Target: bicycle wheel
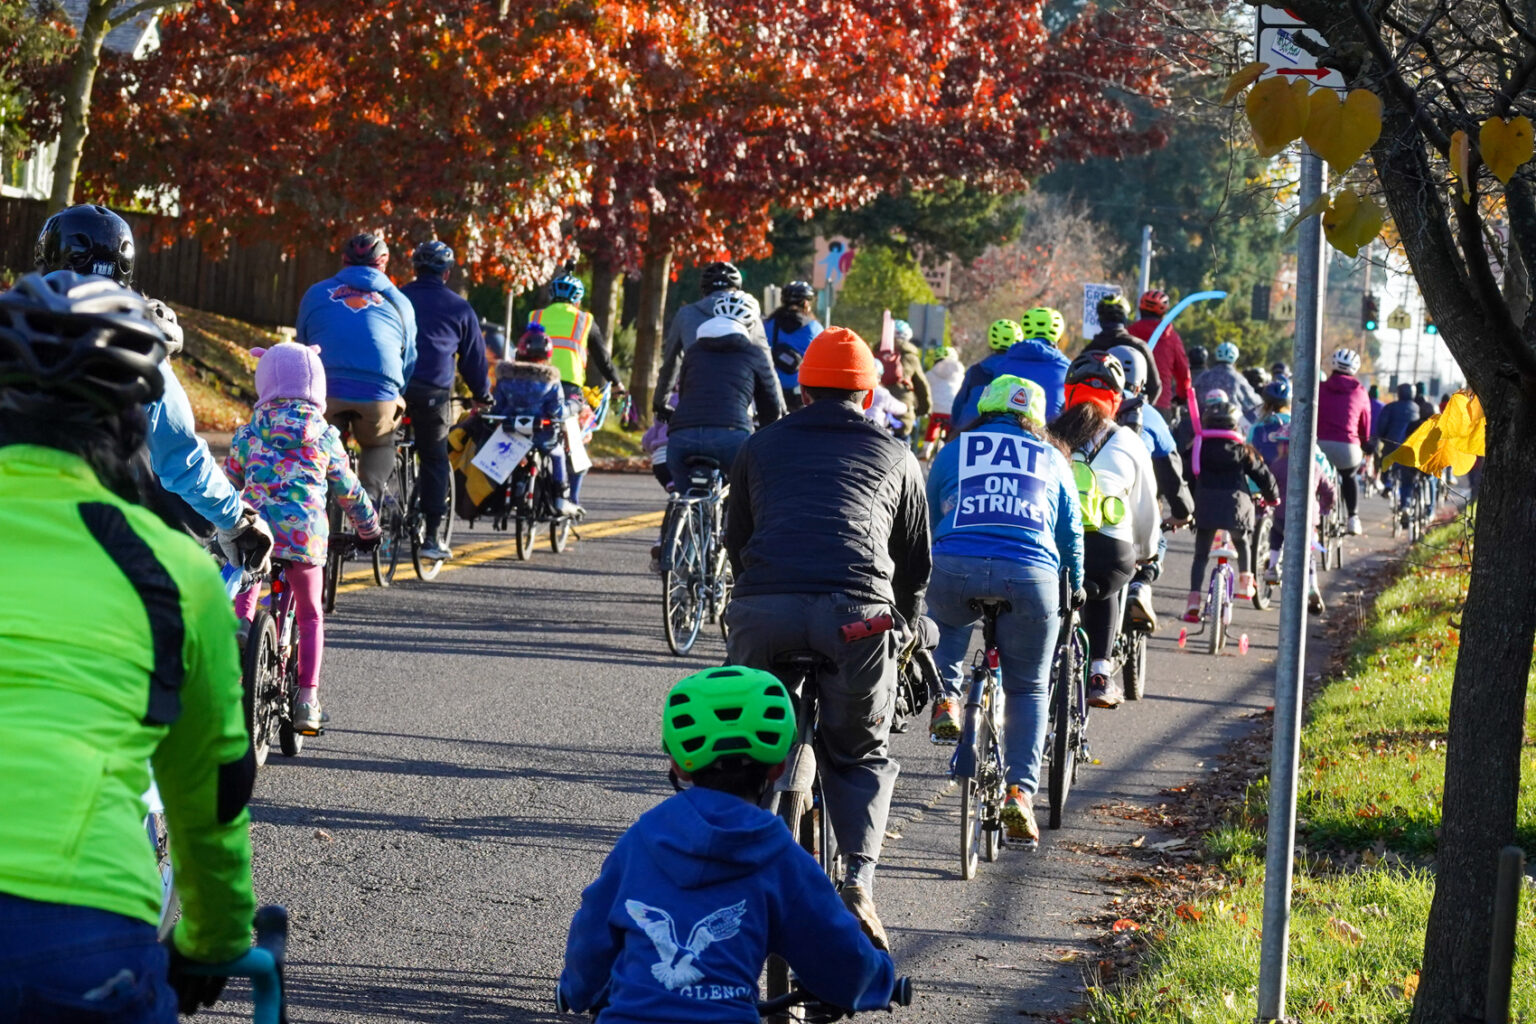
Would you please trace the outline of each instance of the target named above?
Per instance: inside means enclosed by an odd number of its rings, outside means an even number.
[[[408,542],[406,523],[407,495],[403,490],[405,472],[402,461],[398,457],[380,502],[379,516],[382,535],[379,545],[373,551],[371,560],[375,584],[386,589],[392,584],[400,562],[402,545]]]
[[[1068,632],[1068,641],[1059,647],[1051,702],[1052,726],[1051,760],[1047,778],[1049,805],[1048,828],[1061,829],[1066,805],[1075,776],[1077,742],[1073,703],[1077,687],[1075,659],[1071,643],[1072,633]]]
[[[428,581],[435,579],[442,568],[443,560],[423,558],[422,549],[427,540],[426,521],[422,509],[421,480],[418,476],[412,484],[406,520],[413,569],[418,579]],[[452,531],[452,510],[450,506],[441,529],[445,544]]]
[[[1122,672],[1125,695],[1127,700],[1140,700],[1144,696],[1146,677],[1146,635],[1139,632],[1132,632],[1125,636],[1126,651]]]
[[[1003,761],[990,699],[987,712],[981,716],[981,730],[977,740],[981,754],[977,792],[980,799],[977,815],[981,834],[981,858],[990,864],[998,859],[1002,841],[1001,809],[1006,796],[1003,771]]]
[[[695,643],[701,628],[704,612],[699,585],[703,573],[702,554],[699,549],[694,510],[691,506],[675,517],[675,534],[664,545],[664,554],[668,555],[662,577],[664,623],[668,645],[677,656],[686,655]]]
[[[551,550],[556,553],[561,553],[565,551],[572,526],[570,518],[562,516],[550,524],[549,530]]]
[[[277,634],[272,618],[265,609],[258,609],[250,623],[242,659],[242,677],[243,699],[255,761],[258,766],[266,764],[276,722],[280,718],[281,682],[273,678],[277,661]]]
[[[519,560],[527,561],[532,558],[535,524],[531,516],[520,510],[513,517],[511,525],[515,536],[516,553]]]
[[[325,574],[323,578],[323,611],[328,614],[334,612],[336,604],[337,587],[344,570],[345,562],[344,551],[336,544],[328,544]],[[342,514],[339,506],[332,498],[328,505],[329,536],[334,538],[340,531]]]
[[[1222,650],[1226,637],[1226,625],[1227,581],[1225,571],[1219,570],[1212,574],[1210,590],[1207,605],[1208,622],[1210,629],[1208,636],[1208,653],[1214,656]]]
[[[278,731],[280,751],[287,757],[296,757],[302,751],[305,736],[293,726],[299,688],[297,662],[297,639],[296,636],[287,652],[283,669],[283,714]],[[295,623],[295,634],[298,627]]]
[[[981,820],[979,811],[980,797],[978,785],[974,778],[958,779],[960,786],[960,877],[964,880],[970,880],[974,878],[979,858]]]

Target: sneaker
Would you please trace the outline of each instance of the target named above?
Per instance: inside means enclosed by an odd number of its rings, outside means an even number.
[[[1187,623],[1199,623],[1201,619],[1201,613],[1203,606],[1203,594],[1198,591],[1190,591],[1188,598],[1186,610],[1183,616],[1183,621]]]
[[[1255,596],[1256,586],[1254,574],[1250,572],[1239,573],[1234,596],[1241,600],[1250,600]]]
[[[935,702],[930,723],[930,737],[935,742],[951,743],[959,740],[961,733],[961,724],[957,701],[950,697],[942,697]]]
[[[1398,518],[1400,526],[1405,529],[1409,527],[1411,519],[1411,515],[1408,509],[1401,509],[1398,514]]]
[[[1322,598],[1319,592],[1314,591],[1309,594],[1307,607],[1310,614],[1317,615],[1323,614],[1325,610],[1325,606]]]
[[[1039,830],[1031,805],[1031,798],[1023,793],[1019,786],[1010,786],[1001,811],[1001,820],[1007,830],[1007,837],[1012,840],[1036,843],[1039,839]]]
[[[1282,581],[1280,565],[1277,563],[1270,566],[1265,570],[1264,577],[1265,582],[1272,585],[1279,585]]]
[[[321,729],[323,719],[323,715],[320,703],[317,699],[307,702],[300,702],[295,705],[293,726],[295,730],[303,735],[310,736],[318,735]]]
[[[434,561],[446,561],[452,558],[452,551],[439,540],[434,539],[426,542],[421,549],[421,555],[424,559]]]
[[[1363,527],[1359,515],[1351,515],[1348,519],[1346,531],[1349,535],[1356,536],[1363,534]]]
[[[582,508],[578,505],[567,498],[561,497],[555,502],[556,510],[563,516],[574,518],[579,518],[583,513]]]
[[[650,550],[650,572],[654,574],[660,574],[662,570],[660,559],[661,547],[659,543],[652,546]]]
[[[1152,587],[1145,583],[1134,583],[1130,586],[1127,614],[1132,626],[1136,629],[1150,633],[1155,632],[1157,628],[1157,617],[1152,605]]]
[[[886,932],[876,912],[872,898],[864,887],[856,885],[844,885],[839,893],[844,905],[857,920],[862,930],[879,949],[889,951],[889,945]]]
[[[1110,709],[1117,708],[1124,701],[1123,688],[1117,679],[1101,674],[1094,674],[1090,679],[1088,691],[1088,702],[1091,707]]]

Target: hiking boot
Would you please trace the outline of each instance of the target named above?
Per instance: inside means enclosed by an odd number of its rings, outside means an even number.
[[[1124,700],[1123,689],[1118,679],[1102,674],[1091,675],[1088,691],[1088,704],[1094,708],[1112,709],[1117,708]]]
[[[1204,595],[1198,591],[1191,591],[1188,597],[1186,610],[1183,616],[1183,621],[1187,623],[1200,623]]]
[[[1239,573],[1234,596],[1242,600],[1250,600],[1255,596],[1256,586],[1254,574],[1250,572]]]
[[[1157,628],[1157,617],[1152,605],[1152,589],[1149,584],[1142,582],[1132,584],[1129,589],[1127,613],[1130,623],[1135,629],[1149,633],[1155,632]]]
[[[1039,839],[1039,829],[1033,813],[1031,797],[1025,794],[1019,786],[1010,786],[1000,814],[1001,820],[1006,829],[1008,839],[1022,842],[1037,843]]]
[[[962,728],[957,700],[946,696],[935,701],[930,724],[930,737],[934,743],[955,743],[960,737]]]
[[[300,702],[296,704],[294,709],[293,724],[295,731],[307,736],[318,735],[321,730],[323,714],[318,698],[307,702]]]
[[[878,949],[889,951],[889,945],[886,932],[876,912],[872,898],[864,887],[856,885],[844,885],[839,893],[844,905],[857,920],[864,933]]]
[[[1363,534],[1363,528],[1361,520],[1358,515],[1349,515],[1347,523],[1346,531],[1349,535],[1356,536]]]

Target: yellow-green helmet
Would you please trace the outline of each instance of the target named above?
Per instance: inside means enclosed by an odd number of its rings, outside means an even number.
[[[767,671],[737,666],[727,666],[704,670],[680,680],[669,692],[664,711],[662,734],[664,748],[678,766],[690,774],[707,767],[722,757],[741,755],[771,766],[781,763],[787,755],[795,734],[795,714],[790,697],[781,680]]]
[[[1043,339],[1052,345],[1056,344],[1065,331],[1066,324],[1063,315],[1056,309],[1045,307],[1036,307],[1026,312],[1020,321],[1026,337]]]
[[[999,319],[991,324],[988,331],[988,344],[994,351],[1005,351],[1014,344],[1024,339],[1025,335],[1021,326],[1018,322],[1007,319]]]
[[[1005,374],[994,379],[987,387],[978,402],[978,414],[1006,412],[1024,416],[1038,423],[1045,421],[1046,397],[1042,388],[1034,382],[1011,374]]]

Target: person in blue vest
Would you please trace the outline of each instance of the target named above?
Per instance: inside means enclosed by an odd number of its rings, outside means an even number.
[[[1054,420],[1063,408],[1065,379],[1070,360],[1056,347],[1065,330],[1065,320],[1058,311],[1043,307],[1028,310],[1021,322],[1000,319],[989,327],[988,342],[995,354],[968,369],[951,412],[951,439],[975,417],[980,396],[990,382],[1000,376],[1011,374],[1038,384],[1045,395],[1047,420]]]
[[[803,281],[793,281],[783,287],[780,294],[781,304],[764,325],[771,356],[778,376],[787,410],[794,411],[804,404],[798,380],[799,367],[809,343],[825,329],[812,312],[816,292],[812,285]]]
[[[453,556],[442,537],[442,524],[449,510],[452,473],[448,458],[448,434],[452,421],[452,397],[456,372],[462,375],[476,403],[490,404],[486,348],[477,314],[467,301],[448,287],[446,280],[455,262],[453,249],[439,240],[420,243],[411,256],[416,279],[402,288],[416,315],[418,359],[404,391],[406,411],[412,421],[421,470],[422,508],[426,538],[421,550],[424,558],[440,562]]]

